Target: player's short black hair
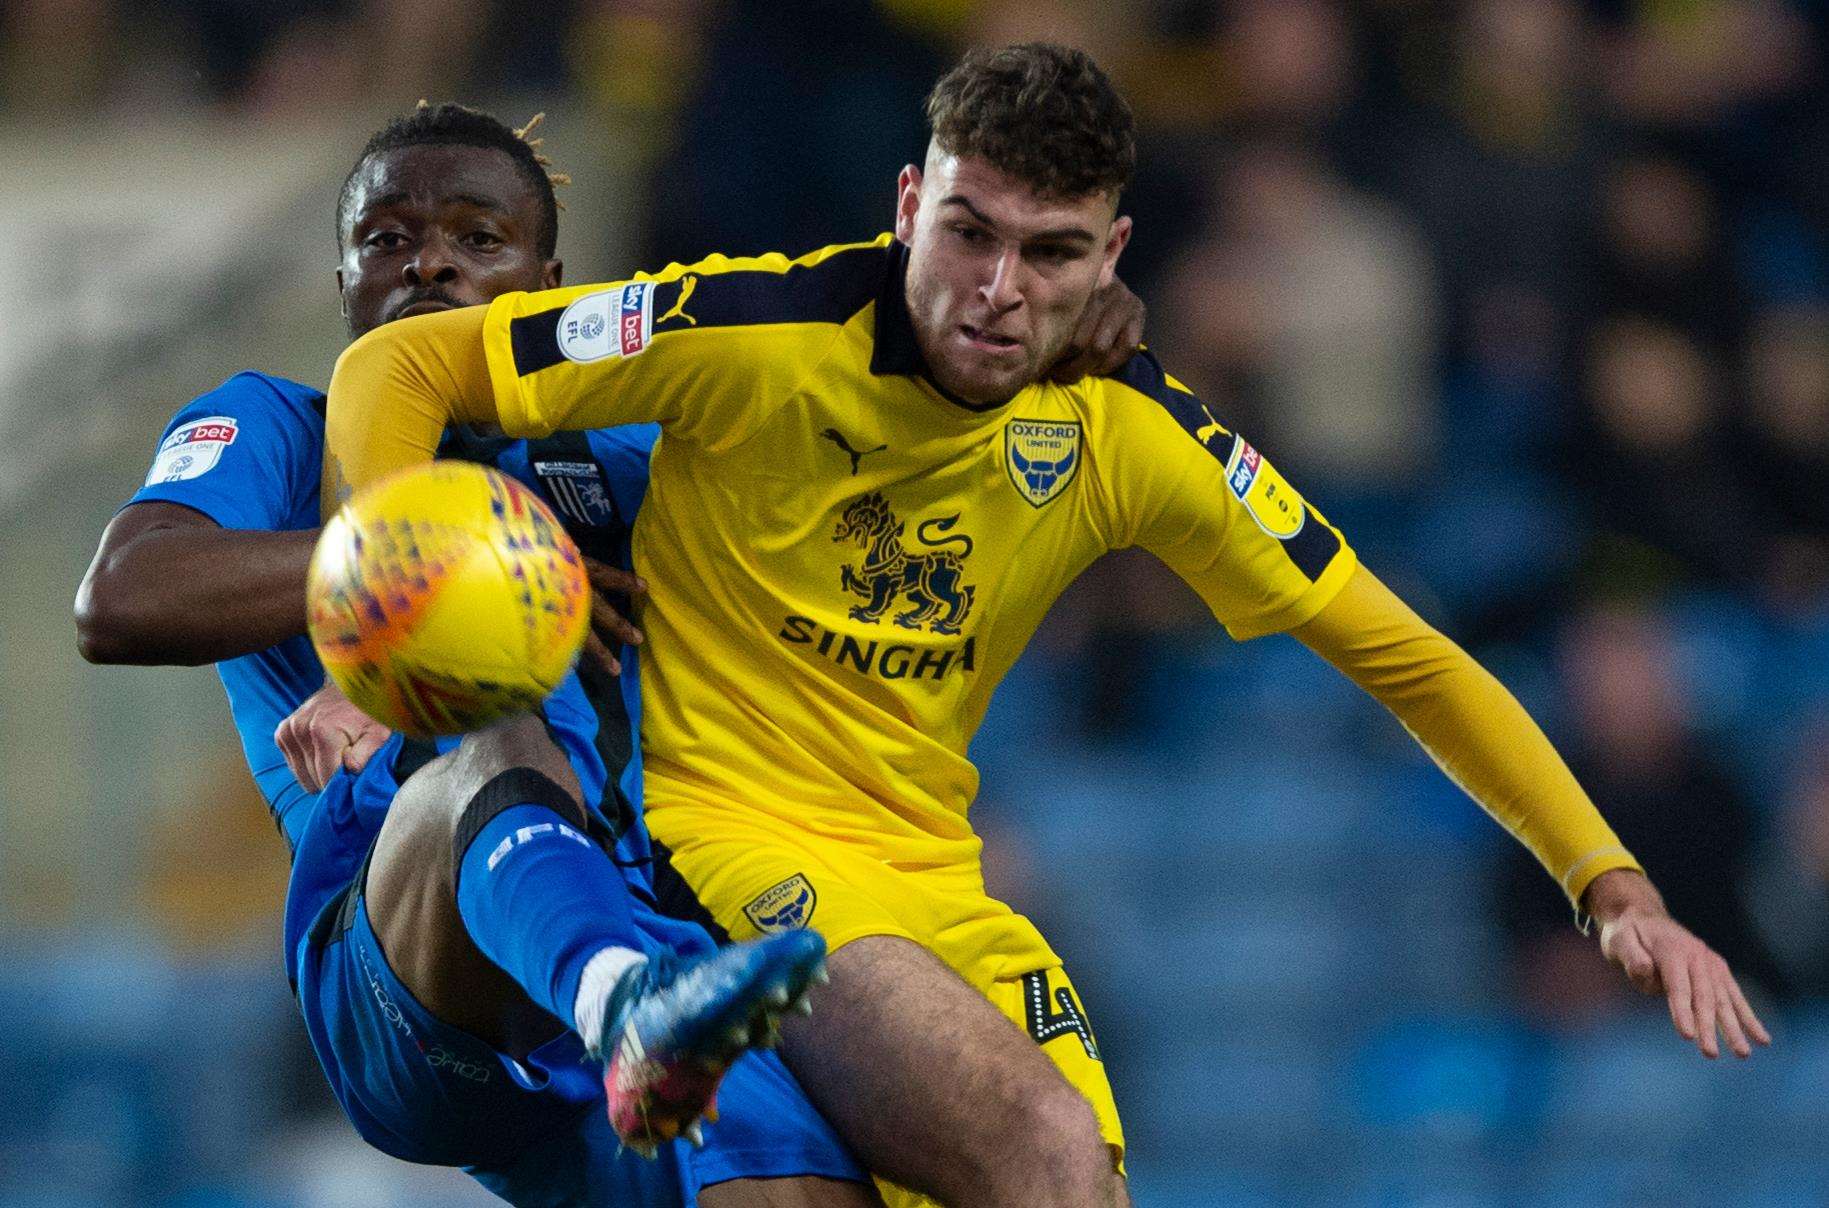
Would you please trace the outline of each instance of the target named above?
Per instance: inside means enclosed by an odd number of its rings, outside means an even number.
[[[1046,197],[1075,198],[1096,192],[1118,194],[1130,182],[1136,157],[1133,115],[1129,106],[1091,56],[1078,49],[1038,42],[995,48],[974,48],[938,81],[927,101],[927,115],[934,140],[947,154],[979,157]]]
[[[336,235],[340,244],[348,221],[357,176],[370,158],[385,152],[413,146],[466,146],[497,150],[508,156],[534,195],[540,211],[540,225],[537,234],[538,255],[543,259],[552,259],[556,249],[559,205],[553,187],[570,179],[550,171],[550,162],[537,149],[542,140],[527,137],[544,115],[536,115],[523,129],[515,130],[487,112],[448,102],[435,105],[422,101],[414,112],[394,119],[368,139],[341,188],[336,211]]]

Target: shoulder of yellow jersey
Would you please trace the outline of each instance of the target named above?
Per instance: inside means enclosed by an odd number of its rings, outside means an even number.
[[[737,272],[760,272],[786,275],[792,269],[817,267],[830,261],[846,259],[848,253],[886,253],[893,238],[891,233],[885,232],[872,240],[828,245],[796,257],[777,252],[745,257],[715,253],[697,261],[687,263],[673,262],[658,271],[637,273],[632,279],[639,281],[674,281],[689,275],[704,275]]]
[[[1146,346],[1110,376],[1086,378],[1069,389],[1084,412],[1089,433],[1107,439],[1118,439],[1141,422],[1155,426],[1172,422],[1208,451],[1224,459],[1233,433],[1215,417],[1208,405],[1166,370]]]
[[[624,364],[651,345],[666,341],[673,357],[702,357],[722,362],[733,357],[733,341],[742,347],[737,360],[753,366],[758,356],[798,363],[807,359],[806,339],[827,339],[877,299],[892,265],[891,236],[886,234],[868,242],[829,245],[795,258],[777,252],[748,258],[715,254],[691,263],[673,263],[657,272],[639,274],[627,282],[575,287],[527,295],[506,314],[514,371],[521,379],[571,360]]]
[[[794,258],[778,252],[744,258],[715,254],[691,263],[674,263],[655,273],[638,275],[637,282],[652,282],[651,332],[706,331],[720,328],[810,324],[843,325],[877,298],[890,265],[890,234],[870,241],[829,245]]]

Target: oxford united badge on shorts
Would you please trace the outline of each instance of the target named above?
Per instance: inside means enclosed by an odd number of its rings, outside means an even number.
[[[1079,467],[1082,431],[1079,421],[1019,419],[1010,420],[1006,430],[1006,466],[1011,480],[1022,497],[1033,506],[1039,508],[1055,497],[1071,482]]]
[[[761,893],[744,908],[747,916],[758,930],[766,934],[796,929],[806,926],[816,906],[817,896],[812,884],[801,874],[796,874]]]

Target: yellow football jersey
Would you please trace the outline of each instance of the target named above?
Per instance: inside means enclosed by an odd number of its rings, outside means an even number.
[[[836,946],[863,934],[903,935],[931,948],[980,988],[1059,963],[1033,926],[984,894],[967,812],[978,783],[966,750],[994,689],[1061,590],[1104,550],[1140,544],[1177,569],[1237,638],[1304,626],[1337,598],[1330,627],[1303,637],[1400,717],[1455,779],[1537,854],[1574,902],[1602,871],[1638,868],[1529,718],[1492,677],[1364,573],[1340,535],[1249,445],[1142,352],[1113,378],[1031,386],[1006,404],[976,407],[944,394],[927,375],[904,306],[905,249],[887,237],[799,257],[714,258],[622,283],[499,298],[490,308],[405,319],[362,337],[340,359],[327,417],[326,501],[399,466],[427,460],[446,422],[496,421],[524,435],[655,419],[664,427],[635,534],[636,567],[651,581],[643,732],[649,824],[722,925],[739,936],[811,922]]]
[[[902,297],[906,249],[885,235],[872,243],[829,247],[800,258],[711,259],[632,282],[502,296],[489,309],[483,340],[501,424],[515,435],[658,420],[663,429],[635,532],[636,568],[653,585],[645,615],[643,746],[649,811],[680,801],[737,803],[901,869],[975,865],[979,846],[966,817],[979,780],[966,751],[994,690],[1061,591],[1103,552],[1135,545],[1153,551],[1192,585],[1235,638],[1284,631],[1314,616],[1348,578],[1355,558],[1339,534],[1248,444],[1142,352],[1117,377],[1032,385],[1004,405],[972,406],[946,394],[927,377]]]

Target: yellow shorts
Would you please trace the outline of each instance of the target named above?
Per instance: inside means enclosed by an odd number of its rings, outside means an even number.
[[[690,805],[650,806],[646,817],[651,833],[671,850],[671,862],[716,921],[738,941],[806,925],[822,933],[832,951],[864,936],[898,936],[927,947],[1039,1044],[1065,1076],[1091,1103],[1104,1137],[1121,1167],[1124,1145],[1121,1124],[1095,1038],[1077,994],[1057,958],[1030,921],[987,894],[978,868],[900,869],[836,843]],[[882,1191],[893,1206],[928,1202],[885,1184]]]

